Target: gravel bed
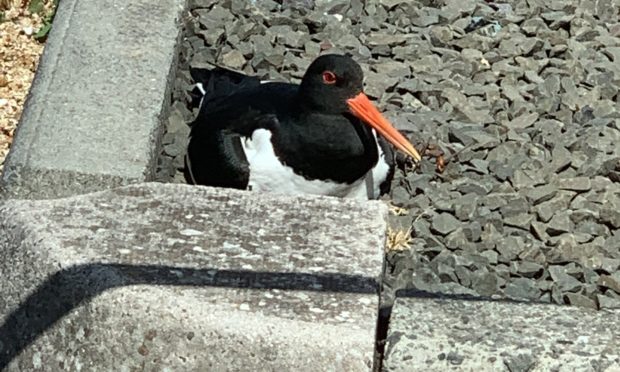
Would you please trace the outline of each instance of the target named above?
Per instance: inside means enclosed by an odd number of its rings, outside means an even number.
[[[408,214],[390,217],[394,229],[413,229],[409,250],[388,253],[387,289],[410,288],[436,293],[504,298],[581,306],[595,309],[620,307],[620,39],[619,4],[611,0],[526,0],[497,3],[475,0],[453,1],[356,0],[206,1],[192,1],[179,61],[180,66],[174,90],[170,117],[157,176],[160,181],[184,182],[181,170],[189,130],[186,124],[196,114],[188,109],[190,83],[188,66],[207,66],[216,63],[270,79],[299,81],[309,63],[323,51],[351,53],[366,73],[366,91],[385,110],[386,116],[420,148],[443,156],[446,168],[439,172],[435,157],[427,157],[415,172],[404,163],[396,173],[390,197],[392,204],[407,209]]]

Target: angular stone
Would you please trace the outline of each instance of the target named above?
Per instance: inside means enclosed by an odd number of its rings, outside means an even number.
[[[469,270],[463,266],[456,266],[455,269],[455,273],[461,285],[468,287],[471,285],[471,274],[470,270]]]
[[[169,144],[164,145],[163,149],[166,154],[172,157],[180,157],[180,155],[184,155],[187,147],[187,137],[175,137],[175,141]]]
[[[393,8],[401,4],[407,3],[407,0],[379,0],[379,3],[389,9]]]
[[[202,187],[152,183],[62,199],[39,201],[8,201],[0,206],[0,299],[0,369],[31,370],[50,365],[50,370],[86,366],[91,370],[127,369],[142,365],[149,369],[192,370],[328,370],[333,369],[368,370],[372,363],[378,302],[376,280],[381,273],[386,209],[381,203],[363,203],[331,198],[299,198]],[[80,341],[79,352],[71,346]]]
[[[524,214],[526,213],[507,217],[504,218],[504,225],[511,226],[526,230],[529,230],[531,223],[535,220],[535,216],[530,214]]]
[[[549,244],[554,246],[546,250],[545,255],[549,263],[586,262],[586,257],[591,257],[599,252],[600,247],[603,243],[604,239],[601,238],[601,242],[594,244],[597,239],[589,244],[581,244],[577,243],[574,234],[567,233],[550,239]]]
[[[551,185],[544,185],[542,186],[538,186],[531,189],[525,189],[524,192],[529,201],[534,205],[547,201],[551,199],[555,196],[557,192],[557,188]]]
[[[582,196],[581,195],[577,195],[570,204],[570,208],[573,212],[570,217],[573,223],[579,223],[585,221],[597,220],[600,212],[600,204],[591,202]]]
[[[570,151],[563,146],[555,146],[552,151],[551,158],[552,160],[549,166],[549,171],[553,173],[558,173],[567,168],[571,164],[572,160],[572,156]]]
[[[546,232],[546,225],[543,223],[537,221],[533,221],[531,224],[532,232],[537,239],[544,242],[549,238],[549,236]]]
[[[457,186],[457,191],[463,194],[474,194],[480,196],[487,195],[494,185],[491,183],[480,182],[473,180],[467,180],[463,182],[456,181],[454,182]]]
[[[442,282],[457,282],[457,276],[456,278],[454,267],[442,263],[437,265],[437,275]]]
[[[429,33],[431,41],[434,46],[443,46],[452,40],[454,36],[452,29],[450,27],[442,26],[431,27]]]
[[[588,297],[578,293],[568,293],[564,296],[566,296],[570,305],[584,307],[582,308],[598,309],[596,302]]]
[[[514,174],[510,180],[513,186],[517,189],[531,188],[540,184],[541,182],[540,177],[533,177],[530,171],[519,169],[514,172]],[[511,167],[514,169],[518,168],[522,162],[520,160],[516,165]],[[518,158],[512,161],[518,161]]]
[[[494,248],[498,242],[499,243],[502,239],[502,236],[497,229],[494,224],[489,222],[485,224],[481,232],[480,237],[482,241],[490,245],[490,248]]]
[[[477,145],[476,148],[492,148],[496,146],[501,142],[497,135],[484,131],[476,130],[474,131],[468,131],[467,134],[469,136],[474,140]]]
[[[373,65],[373,67],[377,73],[381,74],[386,75],[393,78],[399,78],[408,77],[410,74],[410,69],[408,65],[404,63],[396,61],[383,61]]]
[[[481,251],[480,255],[486,258],[487,261],[492,265],[497,265],[498,261],[499,254],[496,251],[492,250],[486,250],[482,252]]]
[[[479,172],[483,174],[488,174],[488,168],[489,162],[485,160],[481,159],[474,159],[470,160],[471,165]]]
[[[497,293],[498,291],[498,279],[496,275],[492,273],[485,269],[481,270],[477,270],[471,274],[471,285],[472,289],[482,296],[489,297]]]
[[[242,69],[246,62],[246,61],[242,53],[237,50],[232,50],[222,56],[222,63],[226,66],[233,69],[238,70]]]
[[[368,95],[372,97],[378,98],[385,94],[387,90],[392,88],[397,84],[398,80],[397,78],[392,78],[369,71],[369,72],[365,74],[366,86],[365,90]]]
[[[545,264],[545,256],[543,252],[544,246],[539,242],[531,239],[529,235],[525,234],[525,238],[527,242],[526,247],[519,255],[519,259],[526,262],[530,262],[537,263],[543,265]]]
[[[519,215],[529,212],[530,206],[526,199],[523,196],[519,196],[512,199],[508,200],[508,203],[500,208],[500,212],[503,217],[507,217]]]
[[[597,284],[600,286],[608,288],[614,291],[618,294],[620,294],[620,272],[617,272],[610,275],[601,275],[598,280]]]
[[[494,267],[494,270],[500,280],[501,284],[499,286],[504,287],[511,274],[508,266],[504,264],[500,263]]]
[[[566,267],[557,265],[552,265],[547,268],[551,276],[551,277],[558,287],[562,292],[575,292],[583,286],[583,283],[573,277],[566,272]]]
[[[564,210],[556,213],[554,215],[547,225],[546,231],[550,236],[554,236],[571,231],[572,224],[570,220],[570,213]]]
[[[620,210],[619,210],[608,205],[605,205],[600,212],[600,220],[603,222],[608,224],[617,229],[620,228]]]
[[[476,209],[479,196],[473,193],[469,193],[471,194],[467,194],[455,201],[454,207],[455,215],[458,219],[463,221],[468,220],[473,216]]]
[[[576,177],[572,178],[558,178],[556,184],[559,189],[576,191],[580,192],[589,191],[591,188],[591,183],[589,177]]]
[[[272,43],[272,39],[270,36],[258,34],[250,35],[249,40],[253,47],[254,53],[258,55],[259,54],[269,54],[273,49]]]
[[[461,113],[465,119],[472,123],[483,124],[491,123],[495,120],[490,116],[488,111],[480,109],[476,109],[469,103],[468,99],[464,94],[453,88],[447,88],[443,90],[442,95],[449,101],[451,105]]]
[[[464,249],[468,244],[468,239],[463,229],[459,227],[447,235],[444,240],[447,247],[453,250],[456,249]]]
[[[412,24],[418,27],[427,27],[431,25],[439,23],[439,18],[437,13],[433,14],[424,14],[420,15],[417,17],[413,17],[411,20]]]
[[[435,292],[438,286],[441,282],[439,278],[435,272],[429,267],[422,267],[414,272],[410,280],[411,280],[410,285],[414,288],[418,290],[426,291],[431,292]]]
[[[609,365],[616,357],[617,336],[620,332],[620,311],[597,312],[577,307],[561,307],[542,304],[525,304],[497,301],[475,301],[417,297],[413,293],[411,297],[397,299],[392,313],[385,350],[384,371],[411,371],[413,366],[421,366],[428,371],[463,370],[506,371],[508,366],[512,367],[511,371],[527,371],[529,366],[541,371],[564,370],[591,370],[593,365]],[[452,354],[460,356],[458,365],[454,365],[446,359]]]
[[[470,255],[453,255],[455,264],[457,266],[462,266],[466,268],[471,270],[475,270],[476,268],[475,262],[472,260]]]
[[[517,268],[516,272],[521,275],[528,278],[532,278],[539,275],[543,269],[542,265],[534,262],[525,261],[517,263]]]
[[[505,358],[504,363],[510,372],[526,372],[531,370],[536,363],[536,358],[529,352],[525,353],[520,353],[516,355],[512,355]]]
[[[493,194],[490,194],[482,200],[481,199],[482,204],[486,206],[491,210],[495,210],[507,204],[508,202],[508,195],[496,193],[491,193]]]
[[[620,269],[620,259],[611,258],[605,257],[604,256],[601,260],[600,269],[610,274]]]
[[[524,129],[529,127],[533,125],[539,117],[539,113],[529,113],[520,116],[506,123],[509,128],[516,129]]]
[[[575,231],[577,233],[583,233],[588,234],[594,236],[609,236],[610,233],[608,228],[604,224],[600,224],[595,221],[586,220],[577,224]]]
[[[447,283],[442,283],[437,286],[437,291],[444,294],[460,296],[473,296],[477,294],[470,288],[464,287],[457,283],[451,282],[445,282]]]
[[[463,231],[465,235],[470,242],[475,242],[479,241],[482,233],[482,228],[480,223],[476,221],[474,221],[463,227]]]
[[[584,280],[587,284],[596,286],[596,284],[600,276],[600,275],[593,270],[586,267],[585,268],[585,263],[584,265],[583,274]]]
[[[598,294],[596,296],[598,305],[600,309],[613,309],[620,310],[620,298],[614,298],[610,296]]]
[[[560,290],[558,286],[554,283],[552,283],[551,292],[551,298],[554,304],[565,304],[564,299],[563,293]]]
[[[536,285],[536,281],[526,278],[516,278],[509,282],[504,290],[505,295],[510,298],[520,300],[537,300],[540,296],[540,291]]]
[[[462,255],[455,256],[455,261],[457,265],[461,265],[468,266],[473,270],[478,269],[487,269],[489,265],[489,260],[484,256],[480,254],[474,252],[470,253],[466,252]],[[464,263],[469,260],[472,263]]]
[[[196,15],[197,14],[199,22],[205,29],[210,30],[219,28],[224,27],[227,23],[232,22],[235,18],[231,12],[223,6],[216,5],[210,9],[199,9],[195,10]]]
[[[567,274],[577,278],[578,277],[582,277],[583,275],[583,270],[581,266],[579,266],[574,262],[569,262],[565,267],[566,272]]]
[[[452,214],[444,212],[438,215],[433,219],[431,227],[433,230],[442,235],[446,235],[455,230],[462,225]]]
[[[382,33],[372,33],[366,37],[366,43],[370,46],[380,46],[384,45],[393,46],[403,44],[407,41],[408,37],[404,35],[396,34],[391,35]]]

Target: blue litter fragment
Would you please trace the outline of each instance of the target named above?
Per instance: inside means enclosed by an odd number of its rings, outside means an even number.
[[[490,21],[478,16],[471,17],[471,23],[463,30],[467,33],[469,33],[480,29],[483,34],[487,36],[494,37],[502,28],[498,21]]]

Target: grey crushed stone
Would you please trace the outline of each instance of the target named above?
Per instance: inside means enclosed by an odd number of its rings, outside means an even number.
[[[189,66],[207,67],[215,63],[267,78],[298,82],[310,61],[323,51],[348,52],[361,64],[366,74],[366,89],[395,124],[420,149],[430,144],[443,151],[448,166],[442,175],[436,171],[435,159],[427,157],[415,172],[400,162],[388,200],[409,210],[409,215],[390,220],[398,230],[413,226],[411,250],[388,254],[385,302],[390,303],[393,289],[412,288],[434,292],[496,296],[599,308],[620,308],[618,277],[620,264],[620,113],[617,103],[620,78],[620,30],[615,9],[609,1],[571,3],[567,1],[491,3],[480,0],[462,2],[385,0],[369,1],[189,1],[193,9],[179,56],[179,69],[173,91],[167,133],[163,139],[156,179],[165,182],[182,182],[182,158],[188,131],[186,124],[196,113],[188,109]],[[528,356],[517,356],[506,366],[511,370],[528,370]]]

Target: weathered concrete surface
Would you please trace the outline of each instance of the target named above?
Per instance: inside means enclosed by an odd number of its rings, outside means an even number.
[[[170,82],[174,74],[177,42],[180,37],[180,18],[186,0],[63,0],[60,4],[10,152],[7,159],[1,182],[7,196],[40,198],[61,196],[100,190],[117,185],[150,180],[154,171],[158,140],[169,97]]]
[[[398,298],[394,306],[387,341],[383,371],[515,371],[597,371],[616,372],[620,370],[620,311],[596,311],[583,308],[526,303],[466,300],[418,298]]]
[[[331,198],[296,198],[172,184],[144,184],[63,199],[36,201],[8,200],[0,208],[0,370],[10,361],[8,371],[37,370],[143,370],[346,370],[368,370],[372,364],[378,303],[377,283],[382,267],[386,206],[378,202],[360,202]]]

